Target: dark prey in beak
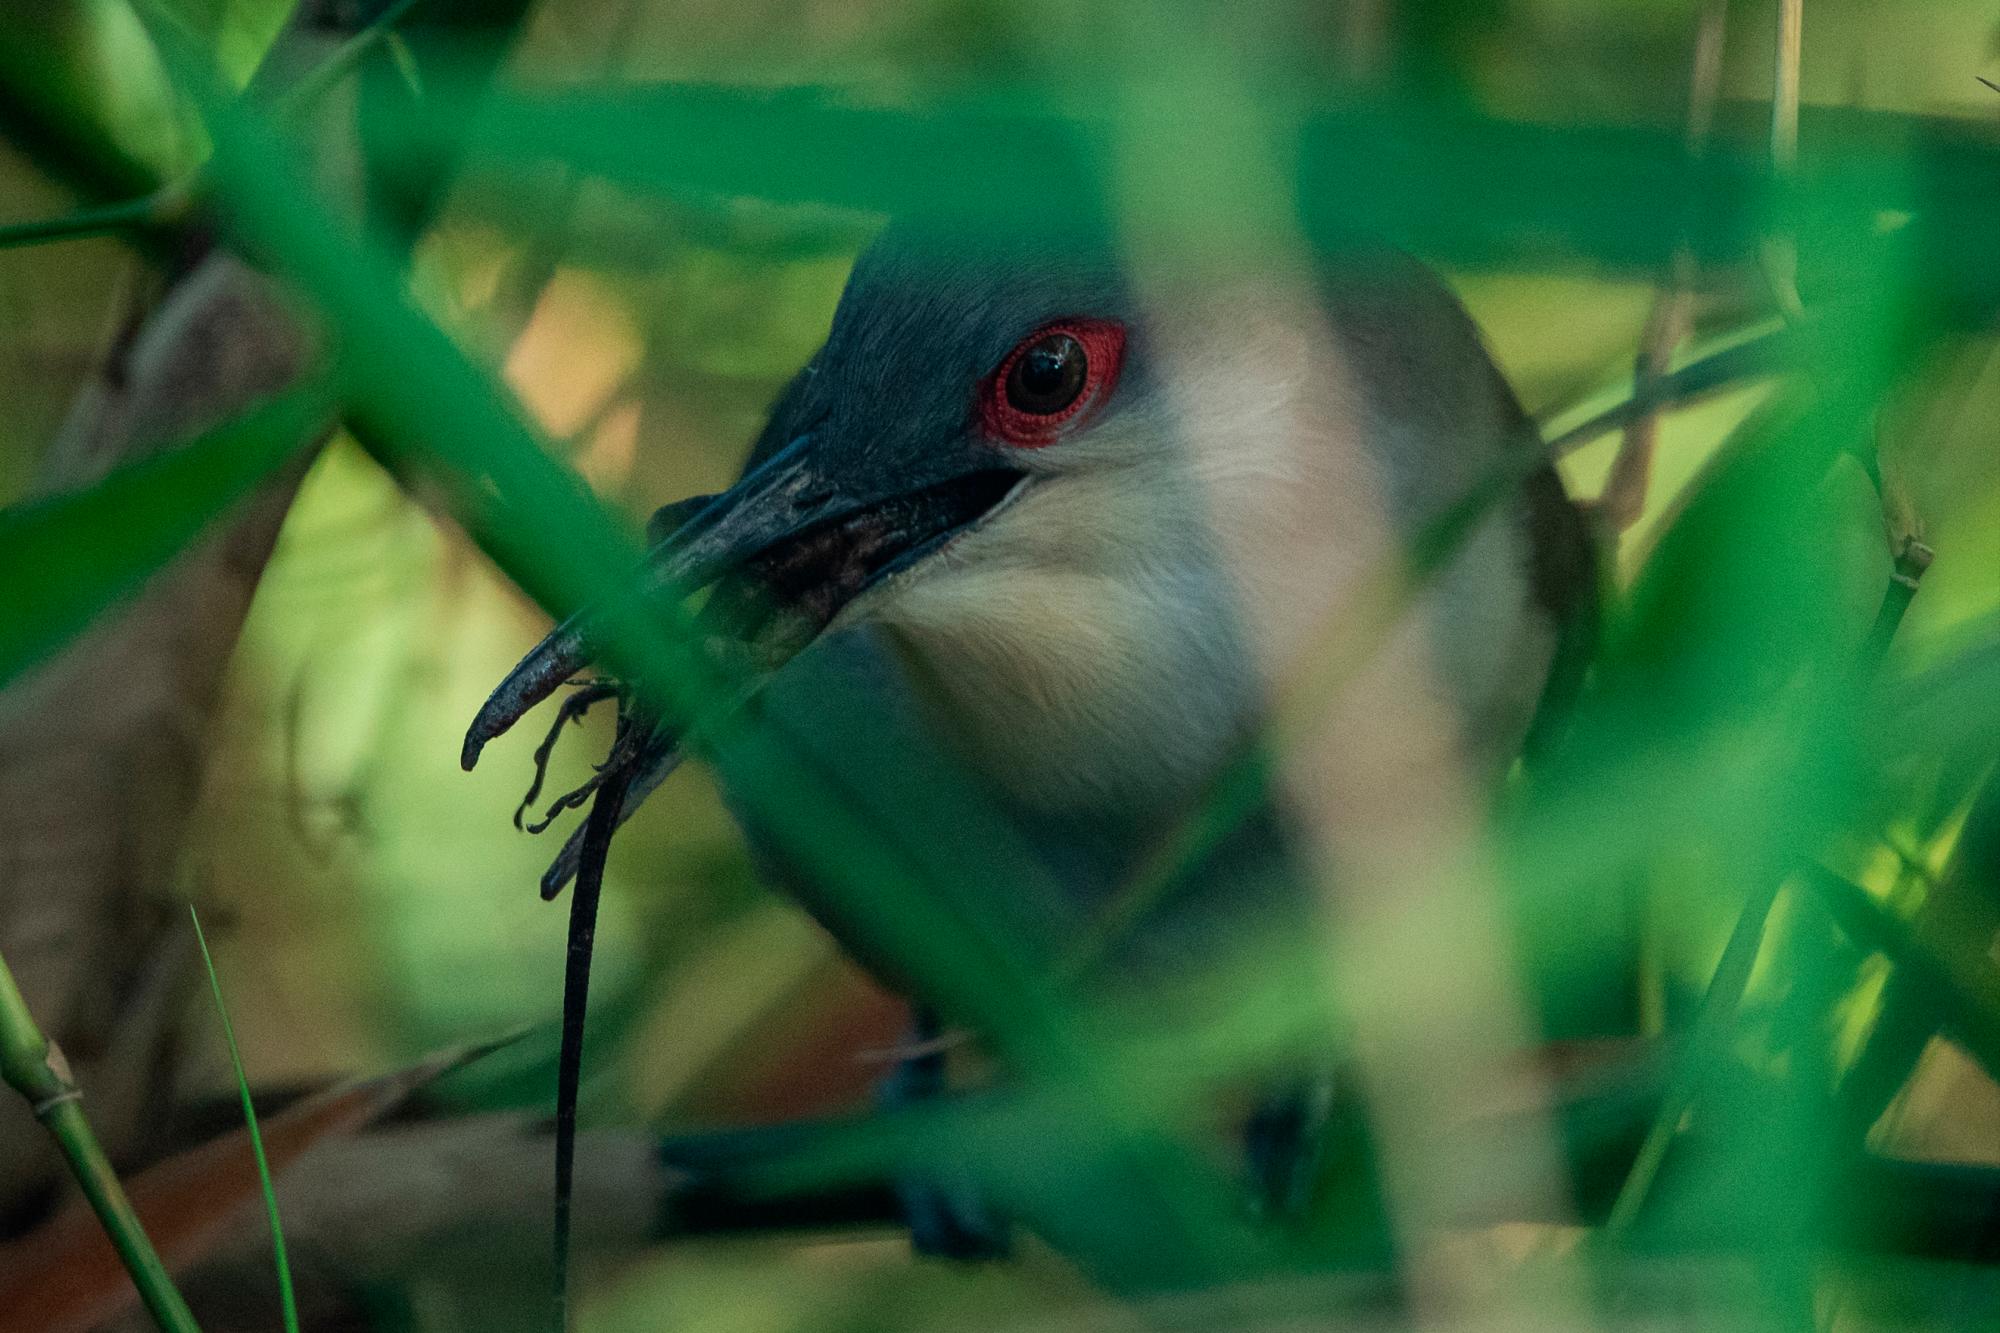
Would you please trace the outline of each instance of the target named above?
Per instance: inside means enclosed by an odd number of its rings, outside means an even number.
[[[817,437],[805,434],[721,495],[669,508],[688,516],[648,553],[634,592],[644,600],[689,595],[721,581],[730,585],[720,596],[730,613],[705,617],[710,629],[721,619],[735,619],[736,637],[775,651],[774,668],[867,589],[934,551],[997,505],[1021,479],[990,456],[955,474],[948,470],[906,491],[839,475]],[[485,746],[585,667],[596,655],[601,613],[586,609],[547,636],[498,686],[472,722],[462,747],[461,764],[472,769]],[[759,633],[780,618],[789,623],[791,643],[759,642]],[[761,597],[765,604],[762,615],[747,610]]]
[[[1115,373],[1116,355],[1092,340],[1107,323],[1084,316],[1124,317],[1129,301],[1114,265],[1077,255],[1052,263],[1043,237],[1022,237],[1018,250],[964,249],[950,237],[892,231],[857,262],[823,346],[780,395],[739,482],[720,495],[697,497],[663,509],[648,529],[653,544],[626,596],[645,608],[708,591],[697,621],[711,645],[746,652],[759,671],[774,671],[870,589],[937,553],[1008,498],[1028,472],[1017,446],[1041,447],[1053,436],[1011,436],[988,413],[995,390],[1004,387],[1008,417],[1063,422],[1091,380],[1086,368]],[[497,687],[468,729],[460,759],[469,770],[487,744],[585,668],[603,650],[604,609],[586,609],[550,634]],[[655,719],[638,716],[628,680],[618,694],[631,739],[613,761],[633,765],[627,806],[635,804],[672,768],[674,749]],[[580,849],[574,837],[543,882],[546,891],[559,891]],[[1061,355],[1022,358],[1029,344],[1047,353],[1052,320],[1064,330]]]
[[[700,622],[761,648],[771,670],[804,645],[864,591],[941,547],[999,503],[1020,480],[1020,474],[986,464],[890,494],[833,474],[812,435],[800,437],[727,492],[655,517],[654,529],[671,529],[647,556],[635,594],[646,600],[687,595],[716,585]],[[681,756],[676,737],[621,684],[596,680],[566,702],[536,756],[535,796],[558,732],[602,698],[616,697],[620,714],[611,754],[584,785],[556,800],[549,817],[596,797],[589,815],[542,877],[545,900],[575,878],[566,962],[557,1116],[556,1302],[566,1304],[570,1182],[573,1174],[576,1106],[591,949],[610,836],[635,807],[675,769]],[[485,744],[562,686],[595,656],[601,613],[586,609],[548,636],[496,689],[470,727],[462,751],[463,767],[472,768]]]

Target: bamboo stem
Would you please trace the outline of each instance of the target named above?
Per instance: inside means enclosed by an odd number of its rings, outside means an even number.
[[[144,1231],[81,1107],[81,1093],[70,1077],[67,1064],[58,1049],[36,1025],[9,967],[0,957],[0,1076],[29,1103],[34,1113],[55,1140],[85,1198],[118,1253],[156,1324],[166,1333],[199,1333],[197,1324]]]

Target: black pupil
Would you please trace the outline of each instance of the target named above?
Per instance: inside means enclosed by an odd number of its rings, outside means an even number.
[[[1087,375],[1087,355],[1078,340],[1069,334],[1056,333],[1038,340],[1016,359],[1007,381],[1006,390],[1009,404],[1023,412],[1039,415],[1048,415],[1063,411],[1075,402],[1084,387]]]

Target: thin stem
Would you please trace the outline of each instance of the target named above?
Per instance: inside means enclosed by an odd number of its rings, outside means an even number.
[[[1727,1030],[1740,1005],[1763,940],[1765,928],[1781,882],[1774,878],[1758,888],[1743,908],[1699,1006],[1660,1109],[1618,1193],[1607,1220],[1606,1231],[1613,1236],[1626,1232],[1638,1217],[1692,1102],[1708,1055]]]
[[[1765,926],[1784,877],[1774,877],[1754,893],[1744,907],[1701,1002],[1661,1106],[1620,1189],[1606,1223],[1606,1233],[1616,1236],[1627,1230],[1638,1216],[1694,1097],[1704,1064],[1738,1010],[1762,942]],[[1864,682],[1878,670],[1933,557],[1931,548],[1910,540],[1897,553],[1896,564],[1870,636],[1853,664],[1855,677]],[[1822,884],[1832,876],[1808,861],[1799,870],[1807,884]]]
[[[165,205],[166,191],[158,191],[139,198],[77,211],[58,217],[0,225],[0,250],[89,238],[131,230],[170,221],[170,211]]]
[[[280,117],[294,117],[302,113],[356,67],[364,56],[378,43],[393,35],[394,26],[416,5],[417,0],[398,0],[344,42],[277,99],[275,109]]]
[[[81,1109],[81,1093],[72,1080],[60,1052],[36,1025],[4,957],[0,959],[0,1076],[25,1099],[60,1148],[78,1185],[120,1257],[149,1312],[163,1333],[199,1333],[197,1324],[152,1245]]]
[[[240,1051],[222,994],[219,978],[194,905],[189,903],[190,916],[225,1039],[240,1096],[271,1232],[283,1323],[286,1333],[298,1333],[299,1321],[295,1295],[274,1187]]]
[[[1896,554],[1894,569],[1864,651],[1864,660],[1879,662],[1886,654],[1916,593],[1921,579],[1935,558],[1933,548],[1909,537],[1902,542]]]
[[[1778,0],[1779,26],[1773,74],[1771,150],[1773,173],[1782,184],[1795,178],[1798,158],[1804,0]],[[1796,237],[1786,231],[1771,236],[1765,248],[1765,267],[1774,298],[1787,319],[1796,321],[1804,316],[1797,285],[1798,257]]]
[[[1823,866],[1816,864],[1806,866],[1802,883],[1819,899],[1842,931],[1862,950],[1879,953],[1911,982],[1910,994],[1934,1012],[1939,1022],[1989,1074],[2000,1078],[2000,973],[1982,949],[1966,942],[1963,936],[1947,930],[1920,930],[1920,925],[1901,918],[1864,889]]]
[[[1803,0],[1779,0],[1779,37],[1775,56],[1772,133],[1771,139],[1774,168],[1782,175],[1789,174],[1796,166],[1799,136],[1800,74],[1802,60]]]
[[[1693,199],[1679,200],[1684,219],[1680,235],[1655,298],[1634,366],[1634,398],[1648,397],[1671,368],[1673,354],[1688,333],[1697,263],[1688,239],[1693,224]],[[1660,424],[1658,406],[1625,422],[1624,435],[1595,508],[1607,532],[1618,533],[1630,528],[1644,512]],[[1698,23],[1691,64],[1686,147],[1691,159],[1699,159],[1708,147],[1720,85],[1728,0],[1708,0]]]
[[[1563,424],[1573,413],[1565,412],[1560,420],[1546,421],[1549,454],[1559,459],[1642,416],[1670,408],[1679,408],[1741,387],[1750,381],[1783,373],[1798,359],[1801,343],[1792,327],[1782,326],[1728,342],[1718,350],[1701,355],[1681,368],[1633,385],[1632,391],[1573,425]]]

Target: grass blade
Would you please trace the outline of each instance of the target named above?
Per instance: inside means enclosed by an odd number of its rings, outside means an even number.
[[[295,1296],[280,1217],[265,1150],[240,1052],[222,993],[218,976],[194,904],[189,904],[190,916],[228,1050],[243,1109],[271,1232],[285,1333],[298,1333],[299,1322]]]

